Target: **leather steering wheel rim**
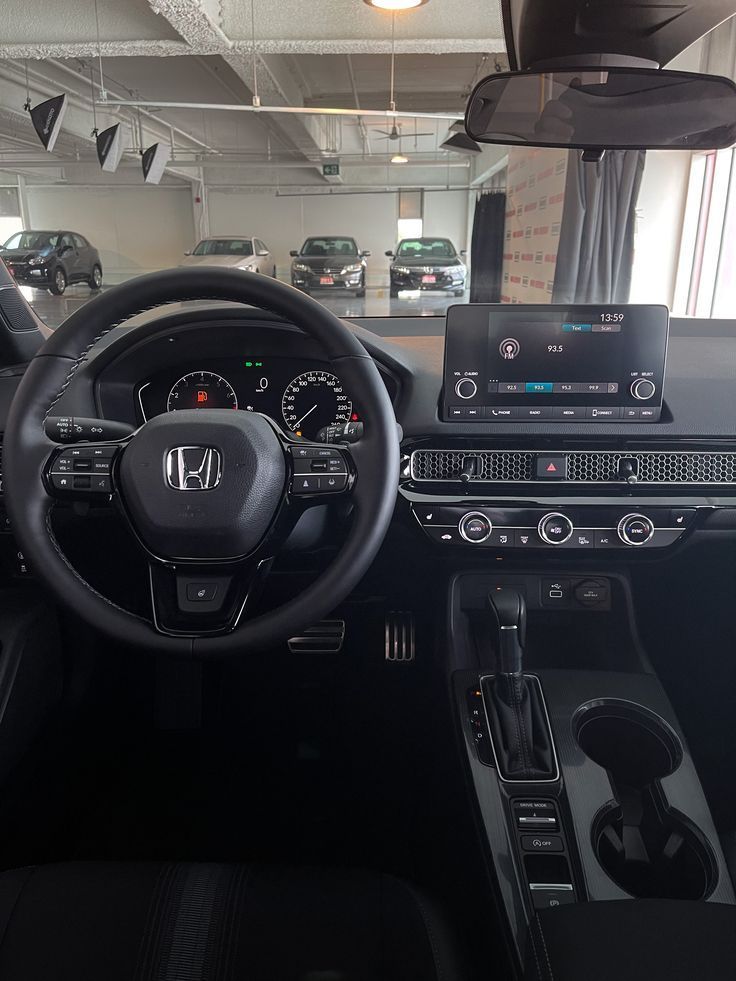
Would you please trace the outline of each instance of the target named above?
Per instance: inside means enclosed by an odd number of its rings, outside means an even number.
[[[3,445],[5,502],[16,538],[32,569],[59,601],[106,635],[144,649],[178,655],[219,656],[261,650],[292,636],[330,613],[358,584],[381,546],[393,514],[399,475],[399,449],[395,417],[389,395],[373,360],[358,339],[332,312],[296,289],[264,276],[227,269],[178,269],[142,276],[105,292],[75,312],[48,339],[30,363],[18,387],[9,412]],[[347,389],[359,394],[365,433],[358,445],[360,462],[351,527],[334,561],[302,593],[271,611],[245,621],[229,634],[206,637],[175,637],[160,634],[149,621],[127,611],[96,591],[71,565],[56,540],[51,523],[54,502],[44,488],[42,476],[49,457],[58,446],[45,434],[45,422],[94,345],[113,329],[138,313],[171,303],[197,300],[235,301],[269,311],[292,323],[319,343]],[[131,344],[135,343],[135,331],[130,331]]]

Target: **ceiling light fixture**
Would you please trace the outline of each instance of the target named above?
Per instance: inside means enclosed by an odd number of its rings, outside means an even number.
[[[398,11],[412,9],[420,6],[426,4],[429,0],[364,0],[364,2],[370,6],[381,9],[391,11]]]
[[[408,157],[402,153],[398,152],[392,157],[390,162],[393,164],[405,164],[409,162]]]

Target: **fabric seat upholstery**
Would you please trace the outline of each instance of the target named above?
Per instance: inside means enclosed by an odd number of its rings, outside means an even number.
[[[155,863],[72,863],[14,870],[0,875],[0,977],[5,981],[380,981],[454,981],[461,977],[444,925],[424,897],[405,883],[389,876],[365,872],[290,870],[251,865]]]

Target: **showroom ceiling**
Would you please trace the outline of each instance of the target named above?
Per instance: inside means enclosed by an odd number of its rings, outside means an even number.
[[[343,186],[468,186],[469,158],[440,149],[452,119],[413,118],[411,114],[460,114],[474,80],[506,65],[498,0],[437,0],[395,17],[393,45],[396,53],[394,97],[399,115],[393,118],[269,113],[267,107],[384,110],[389,109],[392,16],[353,0],[96,0],[55,0],[51,18],[44,6],[21,0],[3,0],[3,31],[0,41],[0,170],[24,173],[29,180],[72,183],[111,182],[135,183],[141,170],[136,150],[157,140],[173,147],[165,182],[196,181],[223,186],[321,187],[327,184],[321,169],[325,158],[340,158]],[[70,99],[64,127],[52,155],[41,152],[23,107],[26,96],[26,70],[32,103],[65,91]],[[98,128],[122,121],[130,150],[113,179],[98,170],[92,136],[94,90]],[[263,108],[258,112],[215,110],[201,106],[214,103],[251,109],[256,88]],[[399,167],[388,162],[400,144],[410,163]],[[381,138],[396,122],[401,141]],[[196,104],[185,109],[158,105],[172,102]],[[144,103],[142,107],[113,105],[120,101]],[[98,81],[101,54],[104,92]]]

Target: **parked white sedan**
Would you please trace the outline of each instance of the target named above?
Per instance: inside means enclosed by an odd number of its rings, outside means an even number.
[[[260,239],[252,237],[223,236],[202,239],[191,252],[186,253],[182,266],[198,266],[207,265],[231,267],[265,274],[276,278],[276,267],[272,256],[268,248]]]

